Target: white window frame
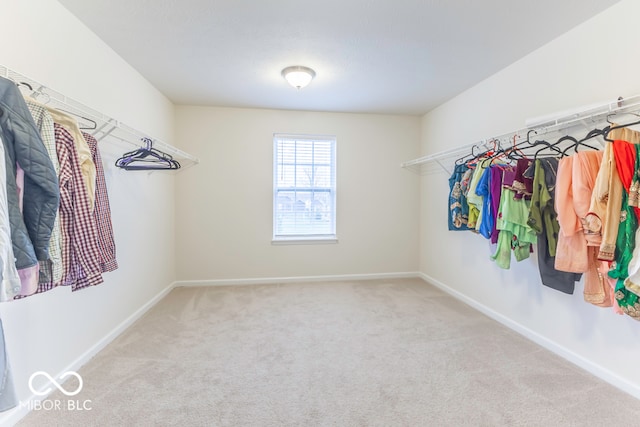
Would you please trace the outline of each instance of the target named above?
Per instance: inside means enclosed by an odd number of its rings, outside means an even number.
[[[337,140],[335,135],[319,135],[289,134],[275,133],[273,142],[273,227],[272,244],[310,244],[337,243],[336,224],[336,217],[337,213],[336,204],[336,150]],[[281,159],[278,159],[278,143],[285,140],[299,142],[330,142],[331,151],[330,188],[308,186],[278,187],[278,174],[280,172]],[[298,189],[302,192],[329,192],[330,196],[331,210],[329,222],[329,232],[317,234],[310,234],[302,232],[296,233],[278,233],[278,218],[281,213],[278,207],[278,196],[279,192],[285,192],[297,191]],[[288,166],[298,165],[296,161],[293,164],[289,162]],[[312,165],[315,166],[315,159]]]

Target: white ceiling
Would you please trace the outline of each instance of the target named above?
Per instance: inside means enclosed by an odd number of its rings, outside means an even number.
[[[170,99],[177,104],[185,104],[343,112],[388,113],[421,115],[619,1],[614,0],[325,0],[59,0],[75,15]],[[280,71],[289,65],[306,65],[318,73],[311,85],[298,92],[282,79]]]

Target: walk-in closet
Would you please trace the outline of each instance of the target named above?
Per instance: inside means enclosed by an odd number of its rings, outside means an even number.
[[[635,30],[640,4],[634,0],[508,2],[334,1],[315,3],[276,0],[267,2],[96,0],[5,0],[0,9],[0,426],[395,426],[636,425],[640,417],[640,244],[640,76],[640,34]]]

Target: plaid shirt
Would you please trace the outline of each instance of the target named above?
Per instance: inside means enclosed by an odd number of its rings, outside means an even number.
[[[82,133],[91,151],[96,168],[96,189],[94,215],[97,226],[98,238],[98,242],[100,253],[100,265],[102,272],[108,272],[118,269],[118,264],[116,258],[116,248],[114,240],[109,201],[103,167],[97,140],[91,135],[87,133]]]
[[[55,135],[57,154],[60,165],[60,205],[59,214],[61,223],[63,272],[62,285],[71,285],[73,291],[102,283],[101,269],[99,264],[100,258],[100,252],[98,244],[96,223],[92,211],[91,203],[86,190],[73,137],[63,126],[55,123]]]
[[[55,123],[63,126],[69,132],[75,144],[79,167],[87,193],[93,210],[94,202],[96,174],[96,169],[91,157],[91,153],[87,143],[84,139],[76,119],[70,115],[54,108],[48,107],[47,108]]]
[[[25,99],[26,103],[29,110],[39,131],[56,173],[59,178],[59,163],[57,154],[53,119],[45,107],[29,99]],[[44,261],[40,261],[40,283],[48,283],[52,282],[57,283],[61,282],[63,272],[61,248],[62,244],[60,228],[59,214],[55,219],[49,244],[49,250],[50,260]]]

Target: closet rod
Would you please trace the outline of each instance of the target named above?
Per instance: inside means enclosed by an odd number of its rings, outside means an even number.
[[[152,139],[154,147],[170,155],[180,162],[181,168],[176,171],[180,171],[199,163],[199,159],[188,153],[125,124],[118,120],[97,111],[86,105],[48,87],[28,77],[5,66],[0,65],[0,75],[16,83],[19,87],[23,86],[31,91],[31,96],[38,101],[69,112],[80,117],[85,117],[97,123],[95,129],[86,129],[98,140],[117,140],[137,148],[144,146],[143,138]]]
[[[534,126],[527,127],[458,147],[424,156],[402,163],[401,167],[411,170],[420,174],[425,174],[432,171],[438,167],[451,175],[453,166],[446,167],[443,163],[451,163],[452,159],[461,157],[469,151],[474,146],[486,148],[491,141],[498,141],[503,144],[503,148],[508,148],[512,143],[516,144],[525,140],[529,131],[536,131],[531,137],[532,139],[551,134],[558,133],[572,129],[605,122],[611,114],[635,113],[640,111],[640,94],[627,98],[620,97],[614,101],[588,107],[576,112],[565,114],[560,113],[557,117],[544,120]]]
[[[458,157],[463,153],[467,152],[475,147],[488,148],[485,140],[479,142],[465,145],[429,155],[424,156],[413,160],[402,163],[401,167],[412,170],[416,172],[421,172],[423,165],[431,162],[435,162],[442,169],[450,174],[453,173],[451,169],[443,164],[443,161],[449,158]]]

